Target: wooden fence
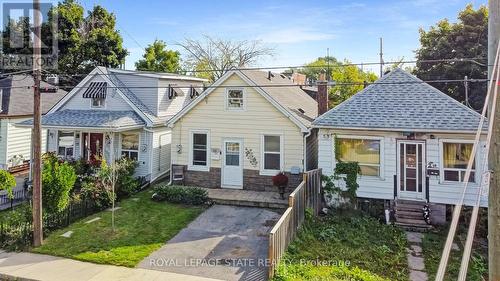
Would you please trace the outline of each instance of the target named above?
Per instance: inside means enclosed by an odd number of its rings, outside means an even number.
[[[321,169],[316,169],[304,173],[304,179],[299,185],[289,196],[289,206],[272,229],[269,235],[269,250],[268,254],[269,264],[269,278],[273,277],[276,267],[281,259],[291,241],[294,239],[300,226],[301,226],[305,218],[306,209],[312,209],[314,216],[318,215],[321,209],[322,204],[321,179]]]

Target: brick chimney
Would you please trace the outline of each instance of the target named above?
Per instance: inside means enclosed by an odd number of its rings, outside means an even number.
[[[318,116],[322,115],[323,114],[328,111],[328,98],[327,81],[325,77],[325,73],[321,73],[317,82],[317,94],[318,112]]]

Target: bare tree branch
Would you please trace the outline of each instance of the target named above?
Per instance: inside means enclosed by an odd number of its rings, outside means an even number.
[[[186,52],[186,59],[187,67],[191,70],[204,71],[201,73],[194,73],[207,78],[214,81],[221,77],[224,73],[232,67],[248,67],[256,63],[259,58],[274,55],[274,49],[264,46],[261,41],[245,41],[234,41],[203,35],[203,39],[199,40],[191,39],[186,38],[183,43],[178,43]]]

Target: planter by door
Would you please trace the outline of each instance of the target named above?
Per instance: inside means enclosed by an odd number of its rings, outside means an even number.
[[[223,142],[222,177],[222,181],[221,185],[225,188],[242,189],[243,187],[243,141],[236,139],[227,139]]]
[[[426,172],[425,159],[425,142],[419,141],[402,140],[398,142],[398,150],[397,148],[398,155],[397,159],[398,163],[398,179],[397,183],[398,187],[398,198],[414,200],[423,200],[425,192],[425,176]]]

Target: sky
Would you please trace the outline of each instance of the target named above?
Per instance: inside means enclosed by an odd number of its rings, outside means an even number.
[[[182,50],[175,44],[187,38],[201,38],[203,34],[234,40],[261,40],[264,45],[275,49],[275,56],[258,61],[258,67],[302,65],[326,54],[328,48],[331,55],[339,59],[346,59],[355,63],[377,62],[379,58],[379,37],[383,38],[384,61],[392,61],[401,59],[410,60],[414,59],[414,52],[419,46],[419,28],[427,29],[443,18],[455,21],[459,12],[470,2],[477,8],[480,4],[487,5],[487,0],[411,0],[391,1],[387,0],[357,1],[298,1],[290,0],[282,1],[266,0],[227,1],[155,0],[142,1],[120,0],[78,0],[87,10],[97,3],[116,15],[118,28],[130,53],[126,60],[126,69],[135,69],[134,63],[141,58],[145,47],[156,39],[160,39],[166,42],[169,48],[176,50]],[[376,67],[366,65],[363,69],[377,72]]]

